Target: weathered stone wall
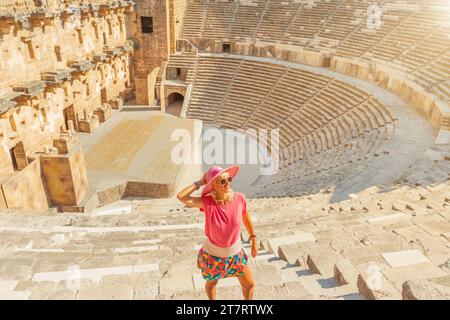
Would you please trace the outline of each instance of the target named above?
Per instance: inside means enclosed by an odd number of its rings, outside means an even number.
[[[371,63],[364,61],[358,61],[354,59],[349,58],[337,57],[333,57],[330,64],[330,69],[335,71],[368,81],[371,71]]]
[[[167,1],[157,1],[137,0],[137,9],[133,20],[130,26],[132,37],[135,41],[137,45],[133,60],[135,69],[136,78],[145,78],[155,68],[160,66],[161,62],[167,60],[170,46],[169,42],[168,23],[168,5]],[[141,17],[153,17],[153,33],[142,33]]]
[[[185,7],[186,7],[186,0],[174,0],[158,1],[138,0],[136,13],[130,22],[129,27],[131,36],[134,41],[136,46],[136,50],[133,56],[133,64],[135,77],[136,91],[136,100],[138,104],[147,104],[153,101],[152,97],[148,96],[149,92],[153,92],[152,84],[148,82],[148,76],[165,61],[167,61],[170,54],[176,52],[176,41],[181,33]],[[153,17],[153,33],[142,33],[141,17]]]
[[[71,206],[75,206],[80,205],[88,190],[87,175],[84,159],[82,147],[78,146],[75,150],[65,155],[47,156],[42,156],[41,159],[43,175],[44,175],[50,200],[53,204]]]
[[[100,121],[97,117],[110,114],[111,107],[107,104],[129,96],[132,86],[130,63],[133,46],[127,39],[126,18],[133,10],[133,3],[129,1],[106,1],[102,0],[78,1],[32,0],[34,1],[2,1],[0,7],[0,186],[11,181],[26,181],[32,178],[41,177],[43,186],[47,183],[45,176],[41,176],[41,167],[33,163],[43,155],[50,156],[54,140],[69,131],[93,131]],[[35,194],[31,197],[26,189],[14,182],[14,189],[20,189],[13,201],[8,199],[1,201],[2,206],[21,205],[25,208],[41,210],[45,207],[36,197],[47,198],[44,189],[37,188],[32,189]],[[74,186],[73,193],[77,195],[76,200],[70,203],[79,203],[87,188],[87,181],[70,174],[68,183]],[[77,162],[85,171],[83,153],[79,153]],[[59,198],[54,204],[67,203]]]
[[[7,208],[16,208],[29,209],[43,211],[49,208],[49,203],[46,197],[45,187],[41,178],[41,165],[39,160],[35,160],[29,164],[26,168],[14,175],[9,177],[1,182],[0,188],[4,196],[4,199],[0,201],[5,203]]]
[[[155,89],[156,79],[160,69],[158,66],[154,69],[144,78],[139,79],[135,85],[136,91],[140,93],[136,95],[136,103],[139,105],[150,105],[154,103],[155,97]]]
[[[2,0],[0,3],[0,12],[28,12],[37,8],[36,1],[34,0],[24,0],[20,1],[14,0]],[[55,0],[53,0],[54,3]]]
[[[178,51],[194,52],[198,50],[202,52],[223,53],[223,44],[230,44],[230,49],[229,53],[234,54],[254,56],[268,58],[272,58],[320,67],[329,67],[331,60],[329,56],[320,52],[306,49],[296,46],[263,42],[254,43],[242,41],[225,41],[202,38],[194,38],[189,39],[190,43],[182,40],[177,42],[177,47]],[[192,47],[193,44],[195,48]]]

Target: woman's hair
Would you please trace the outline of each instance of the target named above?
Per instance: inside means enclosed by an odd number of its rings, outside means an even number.
[[[212,189],[211,188],[211,193],[215,193],[216,191],[217,186],[217,182],[220,178],[221,177],[217,177],[212,183],[211,185]]]

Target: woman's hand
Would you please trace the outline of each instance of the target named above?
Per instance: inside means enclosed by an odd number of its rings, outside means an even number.
[[[256,239],[256,237],[252,237],[251,240],[251,254],[254,259],[257,256],[258,252],[258,247]]]

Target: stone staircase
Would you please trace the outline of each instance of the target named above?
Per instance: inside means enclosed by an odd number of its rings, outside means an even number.
[[[256,283],[255,299],[448,299],[450,276],[450,184],[447,182],[425,187],[398,187],[388,191],[373,187],[351,195],[348,200],[332,203],[332,193],[326,191],[301,197],[248,199],[250,210],[259,240],[259,255],[249,259]],[[203,279],[195,264],[198,250],[203,240],[203,216],[197,209],[187,208],[172,199],[126,199],[87,213],[51,213],[41,214],[12,212],[0,215],[0,299],[206,299]],[[242,295],[237,278],[219,280],[218,299],[240,299]],[[245,252],[250,256],[248,237],[244,229],[241,235]]]

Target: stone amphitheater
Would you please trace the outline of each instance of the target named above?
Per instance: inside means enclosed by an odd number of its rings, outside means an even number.
[[[235,188],[246,193],[259,244],[259,256],[250,260],[256,284],[255,299],[385,300],[450,299],[450,1],[446,0],[168,0],[3,0],[0,4],[0,232],[0,299],[206,299],[203,279],[194,262],[204,237],[204,219],[197,209],[186,207],[176,200],[175,193],[186,184],[198,179],[206,164],[175,164],[171,160],[173,130],[182,128],[195,135],[188,143],[196,144],[195,132],[211,128],[249,133],[261,129],[279,130],[279,164],[272,176],[242,175]],[[219,281],[218,299],[241,299],[241,289],[236,277]],[[243,250],[249,251],[248,235],[242,227]],[[263,145],[274,155],[276,145]]]

